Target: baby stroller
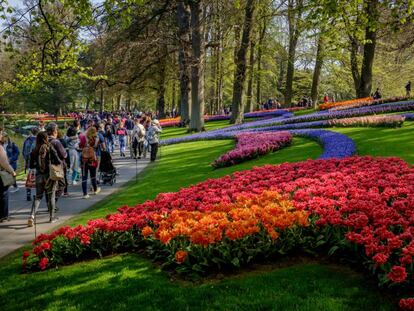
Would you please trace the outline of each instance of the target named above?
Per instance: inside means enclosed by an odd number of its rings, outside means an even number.
[[[99,174],[99,179],[102,184],[104,184],[108,183],[112,186],[116,181],[116,175],[117,171],[112,162],[112,158],[110,153],[106,151],[102,151],[101,154],[101,160],[99,168],[100,176]]]

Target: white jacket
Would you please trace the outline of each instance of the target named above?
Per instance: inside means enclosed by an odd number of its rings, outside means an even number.
[[[139,142],[143,142],[145,138],[145,129],[143,125],[139,123],[137,124],[136,124],[133,130],[132,135],[132,141],[136,140],[135,139]]]

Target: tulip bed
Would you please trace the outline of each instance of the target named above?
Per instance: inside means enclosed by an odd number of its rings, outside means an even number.
[[[354,108],[358,108],[366,106],[372,106],[381,104],[388,103],[403,101],[408,100],[408,97],[402,96],[398,97],[393,97],[381,99],[374,100],[374,99],[370,97],[351,100],[340,102],[331,103],[323,104],[319,106],[319,109],[324,110],[329,109],[333,111],[340,110],[344,110]]]
[[[357,105],[361,103],[369,103],[373,101],[373,98],[371,97],[367,97],[363,98],[360,98],[349,100],[334,102],[330,102],[319,105],[319,109],[321,110],[325,110],[330,109],[336,107],[347,107]]]
[[[340,252],[359,260],[378,276],[380,284],[410,284],[413,276],[414,232],[414,169],[398,158],[351,157],[346,159],[312,160],[304,162],[261,167],[213,180],[209,180],[173,193],[159,194],[156,199],[131,207],[121,207],[117,213],[109,215],[104,219],[90,220],[87,225],[73,228],[63,227],[48,235],[41,235],[34,242],[32,253],[24,252],[24,265],[27,270],[45,269],[83,259],[130,250],[140,250],[156,260],[162,260],[165,266],[184,273],[202,273],[228,266],[238,267],[259,257],[285,253],[297,248],[329,253]]]
[[[397,102],[406,101],[411,99],[405,96],[398,96],[396,97],[392,97],[384,99],[372,100],[371,102],[367,101],[368,102],[363,102],[347,106],[341,106],[332,108],[331,110],[342,110],[354,108],[358,108],[366,106],[373,106],[381,104]]]
[[[217,168],[229,166],[253,159],[271,152],[274,152],[288,145],[292,142],[292,135],[288,132],[266,133],[247,133],[239,134],[235,136],[237,143],[236,148],[221,156],[212,163],[213,167]]]
[[[383,116],[372,116],[349,118],[328,120],[328,124],[331,126],[342,127],[401,127],[404,121],[405,121],[405,117],[401,115],[388,115]]]

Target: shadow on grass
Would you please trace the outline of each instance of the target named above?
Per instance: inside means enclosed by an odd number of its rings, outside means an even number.
[[[25,310],[31,308],[38,310],[69,309],[84,310],[96,309],[109,310],[121,310],[133,308],[133,306],[140,310],[364,310],[391,310],[390,302],[383,298],[360,276],[345,268],[338,269],[334,266],[305,263],[269,271],[251,272],[217,281],[199,284],[176,282],[171,282],[166,274],[153,267],[151,263],[134,254],[126,254],[113,257],[85,262],[51,271],[17,276],[19,282],[22,286],[13,288],[1,289],[2,297],[9,297],[1,310]],[[15,299],[17,291],[22,290],[30,294],[30,299]]]

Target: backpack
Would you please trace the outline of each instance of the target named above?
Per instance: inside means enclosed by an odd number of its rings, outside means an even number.
[[[91,164],[97,161],[97,158],[95,150],[96,138],[95,136],[94,138],[88,141],[82,150],[82,162],[85,164]]]

